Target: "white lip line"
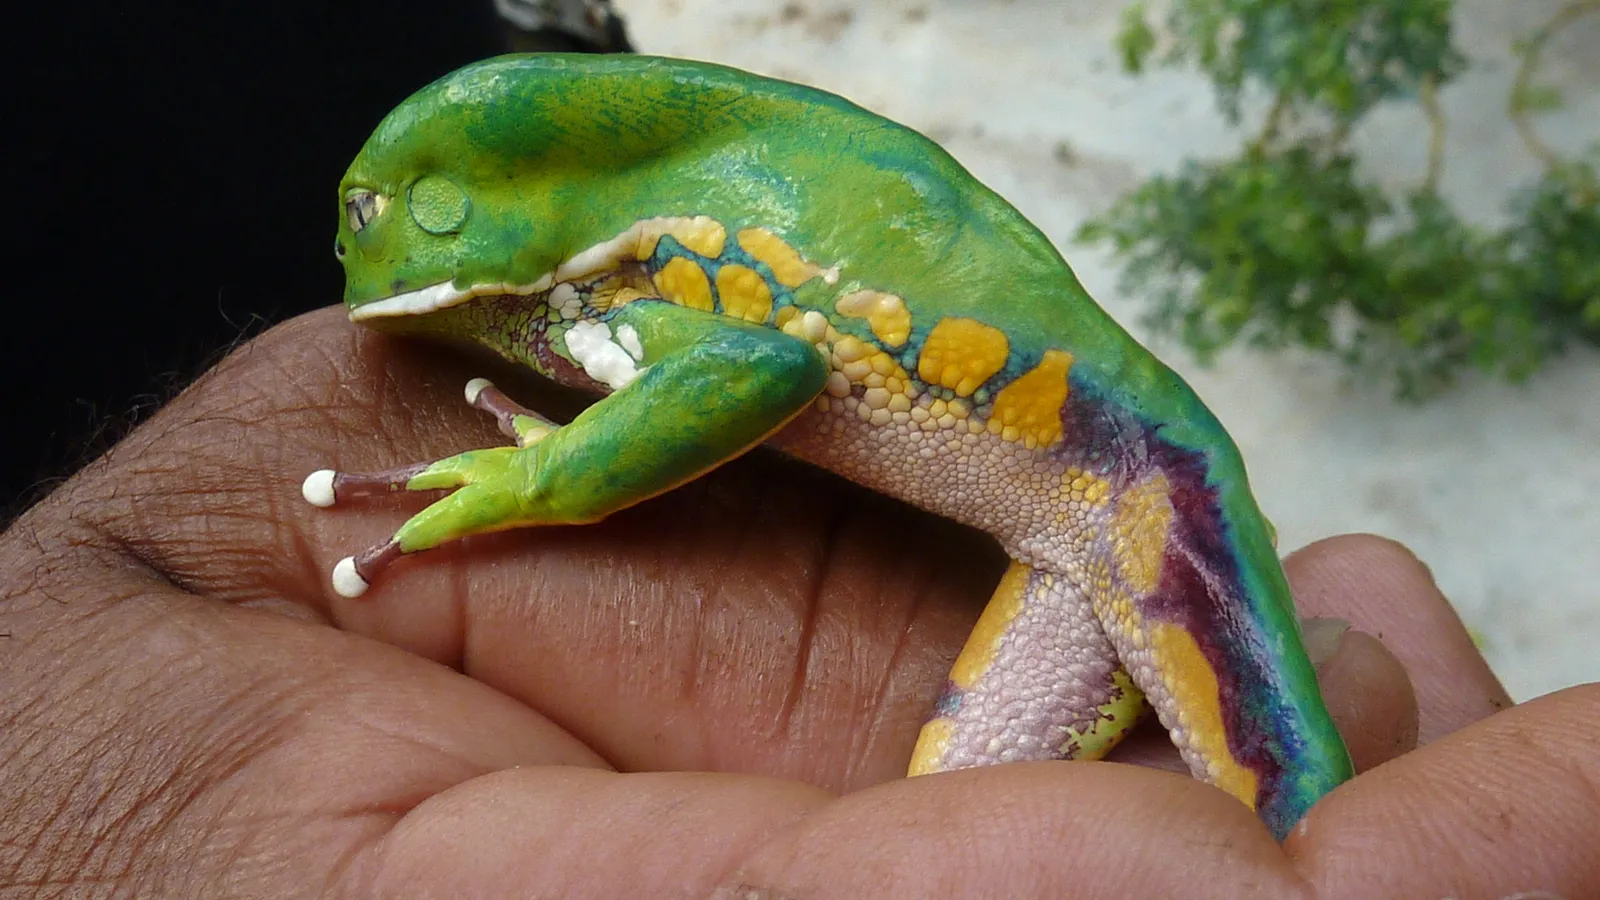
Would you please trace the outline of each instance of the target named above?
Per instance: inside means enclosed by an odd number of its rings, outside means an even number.
[[[535,282],[525,285],[498,283],[475,284],[463,289],[455,288],[451,281],[445,281],[353,308],[349,313],[350,321],[361,321],[374,318],[419,315],[453,307],[478,296],[514,294],[529,295],[547,290],[553,285],[553,274],[547,273]]]

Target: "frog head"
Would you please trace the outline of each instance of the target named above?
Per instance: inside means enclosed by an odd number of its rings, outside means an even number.
[[[573,71],[571,58],[558,55],[500,57],[463,68],[427,86],[402,103],[381,122],[348,169],[339,186],[339,225],[334,249],[346,273],[345,302],[354,321],[413,316],[451,307],[483,293],[534,293],[548,288],[551,273],[573,246],[582,246],[585,215],[560,214],[578,185],[592,185],[618,166],[594,138],[594,120],[607,102],[604,91]]]

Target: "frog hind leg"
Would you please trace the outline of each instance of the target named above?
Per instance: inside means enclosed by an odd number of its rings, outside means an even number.
[[[640,368],[567,425],[559,427],[516,405],[479,379],[469,385],[469,401],[493,414],[524,446],[474,450],[431,463],[365,476],[314,473],[302,490],[315,505],[330,505],[345,494],[392,490],[454,490],[405,522],[391,539],[334,566],[334,588],[344,596],[360,596],[379,572],[400,557],[466,536],[528,526],[589,523],[684,483],[761,443],[801,411],[821,392],[828,371],[826,359],[804,339],[697,310],[656,302],[639,302],[617,309],[602,322],[585,323],[583,347],[593,350],[596,331],[627,327],[637,336]]]
[[[1212,480],[1201,456],[1168,452],[1163,462],[1130,476],[1114,494],[1097,553],[1092,554],[1087,579],[1096,615],[1134,682],[1143,691],[1195,776],[1222,788],[1253,808],[1280,841],[1319,798],[1352,775],[1349,756],[1322,702],[1313,670],[1302,647],[1287,581],[1242,476]]]
[[[1136,724],[1146,709],[1142,695],[1129,679],[1083,593],[1065,578],[1013,561],[955,663],[933,715],[922,728],[908,773],[913,775],[1006,762],[1055,759],[1099,759],[1109,752]]]

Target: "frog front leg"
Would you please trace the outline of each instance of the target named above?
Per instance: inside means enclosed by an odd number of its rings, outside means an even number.
[[[488,409],[525,445],[470,451],[429,464],[393,470],[390,483],[407,490],[454,490],[404,523],[389,540],[335,566],[334,586],[341,595],[356,596],[393,560],[465,536],[534,525],[589,523],[677,486],[754,447],[806,408],[823,388],[829,367],[813,344],[781,332],[658,301],[636,301],[600,319],[580,320],[548,338],[577,364],[614,386],[613,392],[560,428],[481,388],[473,404]],[[337,499],[340,480],[349,485],[364,483],[356,477],[333,475],[327,500]],[[602,345],[609,335],[627,333],[631,350]]]
[[[403,490],[424,490],[433,487],[455,487],[453,483],[425,485],[415,480],[425,474],[436,479],[441,473],[434,464],[420,463],[374,473],[343,473],[328,469],[318,470],[307,476],[302,485],[302,495],[309,503],[320,508],[328,508],[338,502],[370,494],[383,494]],[[559,429],[559,425],[513,401],[486,379],[474,378],[466,385],[464,393],[468,404],[495,417],[498,427],[520,447],[526,447]]]

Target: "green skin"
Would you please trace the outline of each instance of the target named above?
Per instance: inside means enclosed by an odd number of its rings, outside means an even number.
[[[550,276],[562,263],[652,217],[702,215],[736,229],[761,226],[838,276],[807,280],[780,303],[820,312],[837,331],[882,346],[864,320],[835,314],[834,299],[860,288],[893,292],[911,309],[912,334],[895,352],[910,372],[934,322],[972,318],[1005,333],[1011,357],[994,384],[1015,378],[1052,349],[1069,351],[1076,421],[1119,422],[1165,459],[1183,460],[1211,516],[1190,532],[1217,535],[1198,563],[1231,586],[1203,616],[1141,598],[1139,610],[1189,628],[1217,673],[1230,746],[1261,745],[1268,751],[1240,762],[1263,779],[1259,796],[1247,797],[1280,838],[1317,799],[1350,775],[1349,758],[1323,707],[1267,524],[1256,507],[1237,451],[1223,428],[1179,378],[1143,349],[1091,300],[1046,237],[927,138],[823,92],[712,65],[647,57],[508,56],[462,69],[416,93],[383,121],[342,178],[339,244],[351,317],[394,330],[479,344],[564,382],[605,391],[562,341],[525,327],[550,313]],[[831,364],[811,344],[777,328],[649,298],[583,317],[635,331],[643,351],[637,376],[560,429],[523,410],[503,420],[521,446],[470,452],[394,478],[405,489],[456,489],[399,530],[387,553],[414,552],[469,534],[530,525],[591,522],[687,481],[773,436],[822,394]],[[505,294],[484,285],[517,285],[515,297],[482,297],[418,315],[367,317],[364,306],[429,290]],[[894,487],[813,451],[801,455],[892,493]],[[1110,474],[1125,448],[1117,443],[1081,448]],[[951,515],[983,526],[983,516]]]

